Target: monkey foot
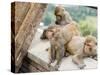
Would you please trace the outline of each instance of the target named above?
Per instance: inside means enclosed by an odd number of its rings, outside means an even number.
[[[55,70],[58,71],[59,65],[55,65]]]
[[[70,55],[67,51],[64,55],[64,57],[68,57]]]
[[[77,66],[81,69],[85,69],[83,68],[87,65],[83,64],[81,64]]]
[[[50,59],[48,65],[49,68],[52,62],[53,64],[55,60],[51,59],[53,60]]]

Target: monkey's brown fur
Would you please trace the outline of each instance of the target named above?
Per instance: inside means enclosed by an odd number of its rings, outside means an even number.
[[[54,12],[56,19],[55,24],[60,25],[65,25],[71,23],[73,21],[70,15],[65,9],[65,8],[60,5],[56,7]]]
[[[50,56],[50,63],[53,63],[57,58],[57,62],[55,66],[56,70],[57,70],[60,64],[62,59],[64,56],[65,50],[63,40],[61,34],[60,35],[58,31],[57,33],[52,35],[53,37],[49,39],[50,41],[51,47],[49,55],[50,54],[49,58]]]
[[[83,58],[86,57],[91,57],[89,56],[95,57],[97,54],[97,41],[95,37],[90,35],[89,35],[85,37],[77,36],[72,37],[72,39],[67,45],[66,43],[66,47],[65,45],[67,51],[71,54],[73,55],[72,60],[75,64],[77,64],[80,69],[82,69],[86,66],[83,61]]]

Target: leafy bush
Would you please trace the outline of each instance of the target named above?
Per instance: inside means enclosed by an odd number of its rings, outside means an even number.
[[[88,16],[83,20],[80,20],[79,23],[79,27],[83,35],[84,36],[89,35],[93,35],[97,37],[97,21],[96,17],[92,17]]]
[[[44,24],[44,25],[48,25],[55,21],[55,17],[52,13],[54,12],[50,13],[52,12],[47,12],[47,14],[46,12],[43,20]]]

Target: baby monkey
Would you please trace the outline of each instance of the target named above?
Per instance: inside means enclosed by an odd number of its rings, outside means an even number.
[[[70,15],[65,9],[63,6],[60,5],[56,7],[54,13],[56,17],[56,19],[55,24],[60,25],[64,25],[68,24],[72,22],[72,19]]]
[[[45,35],[46,35],[45,39],[47,37],[50,42],[50,46],[52,46],[48,49],[51,49],[47,51],[49,51],[49,61],[50,59],[49,64],[50,64],[54,62],[56,59],[57,61],[57,62],[55,66],[55,70],[58,70],[59,66],[61,63],[62,58],[64,57],[64,52],[65,54],[64,50],[65,52],[64,46],[63,39],[60,33],[60,30],[58,26],[58,28],[56,27],[57,28],[53,27],[55,28],[50,27],[50,29],[49,27],[47,31],[46,29]],[[42,38],[43,40],[43,37]]]

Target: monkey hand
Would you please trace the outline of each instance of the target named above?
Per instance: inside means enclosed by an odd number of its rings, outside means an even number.
[[[59,65],[55,65],[55,70],[58,71]]]
[[[87,65],[83,64],[79,64],[78,67],[81,69],[85,69],[83,68]]]
[[[49,64],[54,63],[55,60],[54,59],[50,59],[49,62]]]

